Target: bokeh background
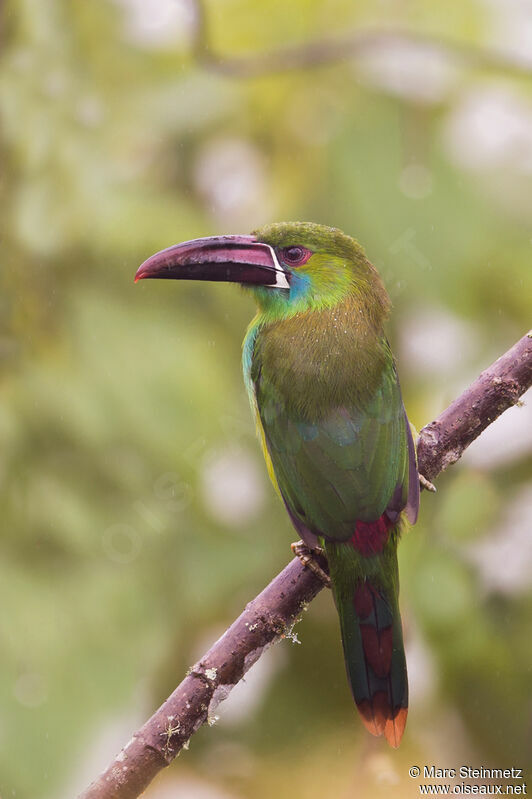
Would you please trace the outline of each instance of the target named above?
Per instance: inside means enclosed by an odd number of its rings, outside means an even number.
[[[338,226],[359,239],[384,278],[395,305],[390,330],[410,419],[418,428],[433,418],[488,364],[530,328],[532,301],[532,4],[527,0],[319,0],[263,1],[119,0],[76,4],[58,0],[5,0],[0,7],[0,498],[0,794],[19,799],[68,799],[100,771],[241,609],[288,560],[294,533],[267,479],[240,375],[240,343],[254,308],[237,286],[132,281],[137,265],[156,249],[196,236],[249,230],[276,219],[313,220]],[[355,713],[345,679],[335,612],[328,592],[321,593],[296,629],[300,644],[286,640],[269,650],[219,711],[216,726],[202,728],[179,758],[145,794],[150,799],[207,799],[351,797],[416,796],[418,783],[407,776],[410,765],[527,767],[531,745],[532,402],[508,411],[438,483],[438,495],[423,495],[420,521],[401,544],[402,603],[411,686],[411,709],[404,743],[396,753],[366,734]],[[353,34],[363,43],[351,57],[324,65],[251,74],[254,54]],[[239,68],[234,76],[209,59],[198,35],[202,11],[215,49]]]

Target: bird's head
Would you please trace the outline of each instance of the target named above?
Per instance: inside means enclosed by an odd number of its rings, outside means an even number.
[[[353,239],[337,229],[311,223],[275,223],[257,230],[250,236],[235,235],[203,238],[176,245],[153,255],[142,264],[137,273],[136,280],[147,278],[192,279],[236,282],[252,291],[262,311],[278,317],[283,317],[306,311],[332,307],[350,296],[359,297],[365,302],[375,302],[385,315],[388,308],[387,296],[377,272],[365,256],[362,247]]]

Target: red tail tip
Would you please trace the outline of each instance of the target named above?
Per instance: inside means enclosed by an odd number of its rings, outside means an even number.
[[[384,730],[385,737],[390,745],[394,748],[398,748],[402,738],[406,724],[408,709],[406,708],[398,708],[394,717],[387,720]]]
[[[374,694],[371,700],[364,700],[357,705],[362,721],[369,732],[373,735],[378,737],[383,734],[390,745],[394,748],[398,747],[402,738],[406,724],[408,709],[402,707],[396,709],[394,714],[389,705],[387,696],[384,692],[379,691]]]

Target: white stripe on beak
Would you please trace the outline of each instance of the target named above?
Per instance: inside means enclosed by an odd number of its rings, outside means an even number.
[[[290,289],[290,286],[286,276],[286,273],[279,263],[277,256],[274,249],[271,245],[265,245],[269,247],[272,258],[275,266],[276,272],[276,282],[267,286],[270,288],[277,288]]]

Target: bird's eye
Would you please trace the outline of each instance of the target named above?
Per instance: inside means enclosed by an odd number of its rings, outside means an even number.
[[[311,251],[304,247],[300,246],[293,246],[280,249],[280,253],[281,257],[284,262],[292,266],[300,266],[307,262],[312,254]]]

